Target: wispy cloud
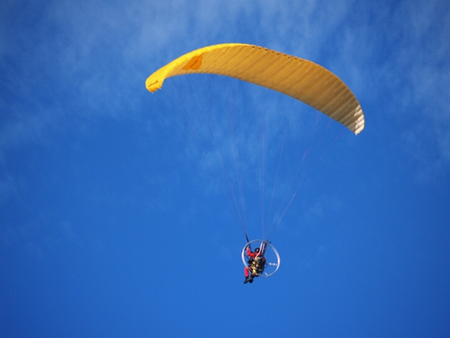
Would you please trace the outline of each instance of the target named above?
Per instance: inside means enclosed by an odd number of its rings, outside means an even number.
[[[45,141],[68,126],[102,116],[109,118],[142,120],[153,130],[148,104],[153,99],[144,87],[144,81],[149,74],[174,58],[196,48],[222,42],[242,42],[258,44],[315,61],[332,70],[350,86],[365,107],[377,105],[392,128],[402,131],[407,153],[416,156],[416,144],[423,144],[424,153],[433,148],[435,170],[445,171],[445,164],[449,164],[449,100],[445,89],[449,87],[449,6],[443,1],[422,1],[420,5],[404,1],[394,5],[342,0],[327,4],[317,1],[289,1],[280,6],[279,1],[196,1],[173,0],[161,2],[138,1],[133,3],[54,1],[44,3],[24,1],[4,1],[1,6],[0,71],[4,80],[1,85],[0,108],[2,112],[0,130],[0,154],[11,149]],[[367,110],[369,118],[381,112]],[[422,167],[430,164],[416,157]]]
[[[289,6],[279,6],[276,1],[226,1],[220,2],[200,1],[193,6],[192,2],[179,0],[167,2],[139,2],[132,5],[123,3],[58,1],[45,3],[13,2],[4,3],[1,40],[1,69],[6,79],[1,92],[11,94],[15,101],[29,102],[24,108],[2,96],[0,104],[4,111],[15,116],[7,128],[18,129],[13,123],[23,125],[27,123],[22,118],[36,107],[44,108],[34,114],[34,119],[43,118],[39,129],[45,134],[47,123],[51,123],[45,113],[50,110],[52,116],[70,115],[82,118],[103,115],[119,118],[135,117],[142,104],[142,95],[146,95],[143,84],[146,76],[165,63],[190,50],[214,43],[238,41],[259,44],[292,53],[318,48],[306,48],[320,43],[340,20],[347,6],[345,0],[330,8],[321,9],[314,1],[292,2],[293,8]],[[5,143],[26,142],[26,137],[17,135],[17,141],[12,140]],[[323,23],[327,21],[327,25],[315,23],[309,16],[317,17]],[[331,21],[329,15],[332,10],[335,12]]]
[[[450,163],[450,137],[450,99],[448,93],[448,89],[450,85],[450,43],[448,39],[450,32],[450,6],[444,2],[432,1],[423,6],[405,5],[398,9],[399,20],[398,24],[403,38],[397,42],[398,46],[395,53],[396,57],[395,61],[390,63],[391,73],[397,80],[391,88],[395,93],[392,97],[397,97],[395,111],[398,115],[402,137],[405,142],[406,149],[418,162],[422,170],[418,174],[423,178],[427,175],[429,180],[436,176],[448,175],[448,167]],[[400,18],[400,13],[404,13]]]

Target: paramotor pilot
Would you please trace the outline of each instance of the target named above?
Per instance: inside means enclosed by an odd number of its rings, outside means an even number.
[[[261,252],[260,248],[256,248],[253,253],[248,246],[247,249],[247,256],[249,257],[248,261],[248,265],[244,268],[245,276],[244,284],[249,282],[252,283],[254,278],[259,276],[264,270],[265,264],[266,264],[266,260],[264,256],[264,248]]]

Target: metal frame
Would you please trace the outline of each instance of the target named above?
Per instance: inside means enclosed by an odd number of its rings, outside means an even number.
[[[246,251],[247,247],[253,244],[259,244],[253,246],[258,247],[262,250],[263,243],[266,243],[266,251],[264,256],[266,257],[266,266],[263,273],[258,276],[264,278],[272,276],[279,268],[281,261],[279,253],[271,243],[260,239],[256,239],[247,243],[244,247],[241,254],[242,261],[245,266],[248,266],[248,256],[246,255]],[[272,259],[268,260],[267,253],[271,251],[275,255],[275,259],[271,258]],[[271,253],[269,257],[274,256]]]

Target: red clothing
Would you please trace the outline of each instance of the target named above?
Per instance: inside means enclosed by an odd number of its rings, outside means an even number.
[[[252,258],[256,258],[254,257],[259,256],[262,254],[260,252],[256,253],[251,251],[249,247],[247,247],[247,255]]]
[[[246,279],[247,278],[249,277],[249,271],[248,267],[245,267],[244,270]]]

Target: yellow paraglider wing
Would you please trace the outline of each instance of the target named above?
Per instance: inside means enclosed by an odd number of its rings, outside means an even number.
[[[147,79],[146,86],[150,93],[160,89],[165,79],[173,76],[196,73],[207,73],[228,76],[259,85],[286,94],[311,106],[347,127],[357,135],[364,129],[365,122],[363,112],[357,99],[347,86],[335,75],[326,69],[310,61],[257,46],[244,44],[220,44],[199,49],[186,54],[176,59],[158,70]]]

